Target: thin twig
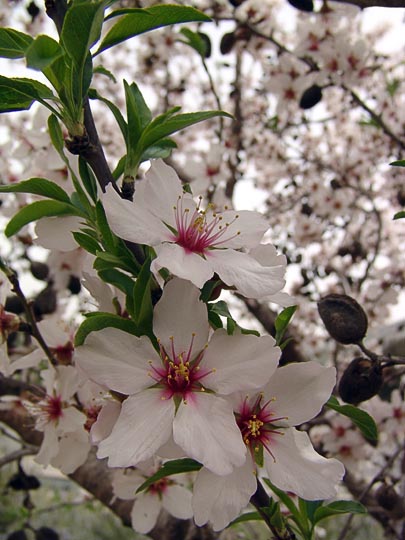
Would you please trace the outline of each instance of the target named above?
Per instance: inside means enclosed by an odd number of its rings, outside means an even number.
[[[20,459],[25,456],[35,454],[38,450],[38,448],[32,446],[27,446],[25,447],[20,449],[12,452],[1,458],[0,459],[0,468],[7,464]]]

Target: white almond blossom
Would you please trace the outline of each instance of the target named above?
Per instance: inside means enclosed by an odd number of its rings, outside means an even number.
[[[111,185],[107,187],[107,191],[102,200],[110,226],[117,235],[129,241],[154,247],[157,257],[153,260],[151,268],[158,280],[162,282],[159,272],[162,268],[166,268],[175,276],[189,280],[200,288],[216,273],[227,286],[235,287],[242,295],[252,298],[261,298],[278,293],[284,286],[285,263],[273,265],[263,265],[256,259],[247,253],[239,250],[243,248],[250,249],[258,247],[269,224],[259,212],[226,210],[222,212],[216,212],[210,206],[202,210],[201,201],[197,204],[189,193],[184,193],[181,182],[174,170],[161,160],[154,161],[144,180],[137,183],[134,202],[121,199]]]
[[[170,478],[166,477],[155,482],[142,492],[136,495],[136,490],[143,484],[148,477],[155,473],[158,467],[151,460],[138,464],[137,469],[127,469],[117,470],[114,475],[112,485],[115,496],[125,500],[135,500],[131,512],[131,519],[132,527],[139,533],[146,534],[155,526],[162,508],[178,519],[190,519],[193,515],[191,504],[192,492],[181,483],[185,475],[177,475]]]
[[[219,475],[229,474],[235,466],[240,466],[245,462],[246,448],[234,416],[231,403],[223,397],[235,392],[257,390],[266,383],[276,368],[280,352],[271,336],[229,335],[223,330],[213,331],[211,339],[205,303],[199,301],[200,291],[189,282],[174,278],[165,286],[161,300],[157,304],[154,311],[153,330],[158,342],[156,349],[147,336],[137,337],[114,328],[107,328],[90,335],[83,346],[76,348],[76,363],[92,380],[115,392],[129,396],[122,404],[120,415],[109,436],[99,443],[98,458],[108,457],[110,467],[128,467],[150,458],[172,438],[188,457],[195,459]]]
[[[197,525],[202,525],[210,521],[215,530],[221,530],[240,514],[241,510],[246,507],[256,488],[257,461],[263,461],[265,474],[275,486],[284,491],[291,492],[307,500],[318,500],[332,498],[336,493],[336,488],[344,473],[344,466],[336,459],[326,459],[315,451],[307,434],[292,427],[311,419],[319,413],[322,406],[328,398],[336,381],[336,373],[334,368],[325,368],[314,362],[291,364],[276,370],[262,392],[249,396],[241,394],[232,397],[237,421],[245,443],[250,451],[244,464],[229,475],[220,477],[203,468],[198,474],[194,485],[193,502],[194,518]]]

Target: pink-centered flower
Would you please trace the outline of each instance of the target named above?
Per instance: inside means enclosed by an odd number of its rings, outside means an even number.
[[[100,442],[98,452],[100,458],[108,457],[111,467],[128,467],[150,458],[172,438],[187,456],[195,459],[217,474],[229,474],[235,466],[241,466],[245,462],[246,448],[234,416],[231,403],[223,397],[235,392],[256,390],[262,387],[276,369],[279,352],[272,337],[235,334],[230,336],[223,330],[216,331],[210,336],[206,305],[199,300],[200,291],[189,282],[174,278],[165,286],[161,300],[157,304],[154,311],[153,329],[160,345],[155,349],[147,336],[136,337],[113,328],[108,328],[89,335],[85,345],[76,349],[76,364],[94,381],[114,391],[129,396],[122,404],[121,412],[109,436]]]
[[[259,246],[269,224],[259,212],[226,210],[218,213],[209,205],[203,210],[201,198],[197,204],[191,194],[183,192],[182,184],[175,171],[161,160],[153,162],[144,180],[137,183],[134,202],[121,199],[112,187],[108,187],[102,200],[110,226],[118,236],[136,243],[149,245],[155,249],[157,257],[152,261],[152,271],[161,282],[159,271],[166,267],[173,275],[189,280],[200,288],[216,273],[226,285],[234,287],[243,295],[252,298],[261,298],[278,293],[285,285],[284,277],[286,261],[278,261],[273,264],[264,264],[254,256],[239,250],[244,249],[249,250]]]
[[[263,464],[265,474],[275,486],[284,491],[292,492],[307,500],[327,499],[335,495],[337,485],[344,473],[344,466],[336,459],[326,459],[315,451],[307,434],[294,428],[316,416],[329,396],[336,381],[335,368],[325,368],[314,362],[299,364],[290,364],[276,370],[262,392],[249,396],[241,394],[232,396],[237,422],[246,445],[249,451],[244,464],[229,475],[220,477],[203,468],[198,474],[194,485],[193,504],[194,515],[197,525],[203,525],[210,520],[215,530],[223,529],[231,521],[236,518],[249,501],[256,489],[256,475]]]

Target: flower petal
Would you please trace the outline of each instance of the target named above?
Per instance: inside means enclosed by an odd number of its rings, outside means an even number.
[[[188,398],[187,403],[181,402],[173,423],[173,434],[175,442],[182,447],[186,454],[201,463],[213,472],[219,475],[230,474],[234,466],[240,466],[245,462],[246,447],[242,439],[240,431],[236,423],[231,406],[227,401],[211,394],[194,393]]]
[[[218,215],[222,216],[222,224],[229,223],[228,229],[225,238],[230,235],[235,234],[234,238],[223,243],[224,247],[236,249],[241,248],[249,248],[259,244],[264,234],[269,229],[269,224],[263,215],[259,212],[246,210],[237,211],[227,210]]]
[[[205,468],[200,470],[194,483],[192,503],[194,514],[194,519],[197,526],[201,526],[210,521],[214,530],[216,531],[224,529],[232,520],[239,516],[241,510],[247,506],[251,497],[256,490],[257,486],[257,481],[252,461],[249,454],[248,455],[245,463],[242,467],[235,468],[231,474],[224,476],[219,476],[214,474]]]
[[[274,459],[265,451],[265,465],[271,482],[284,491],[290,491],[307,500],[321,500],[333,497],[336,493],[337,486],[345,472],[343,464],[335,459],[326,459],[315,451],[307,434],[291,428],[283,431],[284,435],[275,436],[271,444],[271,448]]]
[[[109,457],[108,466],[113,467],[129,467],[152,457],[160,447],[170,438],[172,431],[172,425],[175,409],[173,401],[162,399],[162,392],[157,389],[148,389],[128,398],[123,402],[120,415],[110,435],[99,444],[97,456],[101,458]]]
[[[154,383],[149,374],[150,366],[149,361],[160,362],[158,355],[147,337],[143,336],[140,338],[114,328],[106,328],[88,336],[85,344],[75,350],[76,365],[85,372],[87,376],[99,384],[115,391],[130,395],[140,391]]]
[[[188,252],[179,245],[167,243],[156,247],[157,258],[152,261],[151,269],[155,275],[162,268],[167,268],[174,276],[191,281],[194,285],[200,288],[211,278],[214,272],[209,262],[198,254],[192,252]]]
[[[121,404],[116,401],[110,401],[105,404],[100,411],[95,422],[92,426],[90,432],[91,440],[93,444],[96,444],[107,437],[111,432],[116,421],[117,420],[121,410]]]
[[[281,352],[279,348],[275,346],[275,340],[270,336],[258,336],[240,334],[228,335],[225,330],[216,330],[212,337],[201,364],[205,368],[213,371],[203,378],[203,384],[209,388],[221,394],[229,394],[233,392],[260,388],[264,386],[276,369]]]
[[[209,330],[208,318],[206,305],[199,300],[200,292],[197,288],[188,281],[181,280],[175,278],[168,282],[163,291],[162,297],[156,305],[154,312],[153,327],[155,335],[160,339],[167,352],[169,352],[172,344],[171,337],[174,337],[174,346],[177,354],[188,350],[193,336],[193,354],[197,353],[201,351],[207,343]]]
[[[169,230],[160,219],[153,215],[142,205],[133,203],[127,200],[121,199],[110,184],[106,189],[106,193],[102,197],[102,202],[107,218],[109,224],[114,233],[123,238],[132,242],[145,244],[153,246],[158,244],[168,237]]]
[[[178,485],[170,485],[163,491],[162,498],[162,502],[163,508],[176,518],[183,519],[188,519],[193,517],[193,511],[191,505],[192,494],[190,490]]]
[[[155,525],[156,523],[162,506],[157,495],[153,495],[148,492],[137,497],[131,512],[131,517],[132,527],[138,532],[144,534],[148,533]]]
[[[298,425],[315,417],[320,411],[323,405],[329,397],[336,382],[336,371],[334,367],[326,367],[322,366],[316,362],[310,362],[289,364],[276,370],[270,381],[265,387],[264,392],[267,398],[275,398],[274,405],[274,409],[278,417],[284,416],[288,417],[288,425],[293,426]]]
[[[211,265],[213,269],[228,286],[235,286],[238,291],[243,295],[249,298],[260,298],[274,294],[282,289],[285,284],[284,276],[286,267],[281,265],[272,267],[262,265],[248,254],[229,249],[225,250],[211,250],[207,255],[207,260]]]

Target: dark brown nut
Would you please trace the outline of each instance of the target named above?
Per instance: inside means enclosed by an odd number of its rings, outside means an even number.
[[[341,377],[338,388],[339,395],[344,402],[356,405],[361,402],[369,399],[378,393],[383,383],[383,378],[381,366],[376,362],[364,357],[358,357],[353,359]]]
[[[366,334],[368,325],[367,315],[357,301],[347,295],[335,294],[331,294],[322,298],[318,303],[318,311],[326,329],[333,338],[340,343],[345,344],[354,344],[362,341]]]

